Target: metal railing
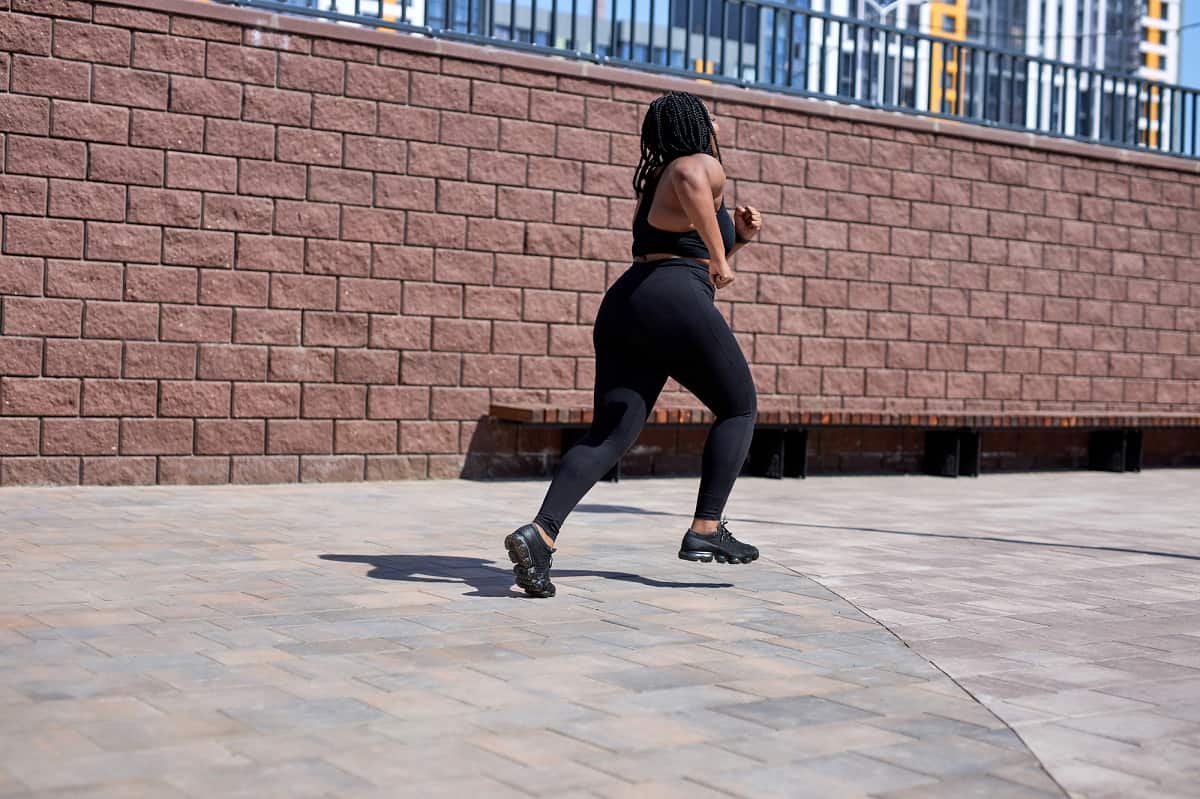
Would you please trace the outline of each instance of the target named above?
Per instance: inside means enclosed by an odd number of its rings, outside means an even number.
[[[1188,157],[1200,157],[1198,119],[1199,90],[1035,56],[1023,52],[983,46],[862,20],[832,15],[771,0],[215,0],[222,3],[323,18],[337,22],[503,46],[879,108]]]

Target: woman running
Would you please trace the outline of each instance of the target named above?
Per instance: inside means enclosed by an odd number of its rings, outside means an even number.
[[[550,568],[560,525],[583,497],[635,442],[669,376],[700,399],[716,417],[705,442],[698,498],[692,524],[683,537],[679,558],[700,562],[747,563],[757,559],[759,550],[735,539],[722,521],[724,506],[750,447],[756,412],[756,394],[750,370],[734,335],[714,304],[715,290],[729,286],[735,278],[727,259],[759,233],[762,215],[752,207],[737,207],[732,219],[722,200],[725,179],[717,139],[719,128],[701,100],[688,92],[672,92],[651,102],[641,129],[641,158],[632,181],[639,200],[633,222],[633,263],[605,294],[592,331],[596,358],[593,423],[584,438],[565,454],[536,517],[504,539],[518,584],[529,596],[554,597]]]

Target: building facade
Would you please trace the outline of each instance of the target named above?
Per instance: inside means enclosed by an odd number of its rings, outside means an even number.
[[[1174,93],[1145,87],[1140,81],[1178,83],[1180,0],[890,0],[812,0],[812,10],[963,42],[964,47],[897,36],[875,28],[854,36],[848,48],[840,24],[827,23],[825,50],[856,60],[857,71],[870,85],[838,86],[828,63],[822,72],[810,56],[807,88],[814,92],[845,95],[848,90],[879,103],[956,116],[966,113],[993,123],[1102,140],[1137,142],[1155,147],[1165,128],[1173,123]],[[992,53],[977,51],[972,44],[994,49]],[[865,65],[868,56],[879,64]]]
[[[1180,0],[791,0],[788,7],[760,5],[750,0],[444,0],[284,0],[290,4],[354,15],[595,55],[599,57],[686,70],[890,108],[967,118],[975,121],[1108,142],[1152,147],[1178,142],[1185,132],[1176,93],[1144,82],[1176,84],[1179,73]]]

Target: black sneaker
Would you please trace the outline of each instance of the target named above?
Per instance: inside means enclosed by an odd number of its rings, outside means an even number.
[[[715,533],[707,536],[696,534],[690,529],[685,533],[678,555],[680,559],[707,563],[715,560],[719,563],[749,563],[760,557],[757,548],[739,541],[733,537],[726,526],[725,522],[721,520]]]
[[[554,549],[549,548],[536,528],[530,523],[519,528],[505,538],[505,545],[511,561],[516,564],[513,569],[517,584],[530,596],[545,598],[554,597],[556,590],[550,579],[550,570]]]

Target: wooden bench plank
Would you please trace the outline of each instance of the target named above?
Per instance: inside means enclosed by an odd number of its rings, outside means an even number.
[[[494,418],[508,421],[528,423],[535,422],[535,417],[540,413],[531,407],[512,406],[497,404],[492,404],[489,408],[489,415]]]

